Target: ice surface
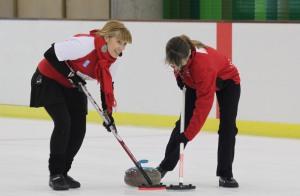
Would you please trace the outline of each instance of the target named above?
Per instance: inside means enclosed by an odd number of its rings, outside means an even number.
[[[205,196],[225,195],[237,196],[264,195],[280,196],[284,195],[299,196],[300,192],[299,180],[300,172],[300,140],[263,138],[259,137],[238,136],[237,140],[234,166],[234,175],[241,187],[237,189],[218,188],[218,179],[215,175],[216,166],[217,134],[202,132],[187,147],[185,151],[184,176],[184,182],[187,184],[191,183],[197,186],[196,190],[183,193],[164,191],[140,191],[136,188],[127,186],[124,182],[124,175],[126,170],[134,165],[112,134],[105,131],[100,124],[87,124],[87,134],[82,147],[74,162],[70,175],[81,182],[82,188],[61,192],[52,191],[48,185],[48,170],[49,140],[53,126],[51,121],[47,121],[0,118],[0,196],[30,196],[34,195],[43,196],[53,195],[92,196],[104,195],[108,196],[137,195],[173,196],[180,195]],[[163,157],[164,149],[169,137],[170,130],[166,129],[127,127],[118,127],[119,133],[137,160],[148,158],[149,162],[146,166],[156,167]],[[167,173],[163,181],[166,185],[178,183],[178,167],[172,172]]]

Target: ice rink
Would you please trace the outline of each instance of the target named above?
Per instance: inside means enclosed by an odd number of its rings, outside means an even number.
[[[106,132],[101,124],[87,124],[87,134],[82,147],[74,162],[70,175],[81,182],[82,188],[62,192],[52,191],[48,185],[48,171],[47,164],[49,152],[49,140],[52,128],[52,121],[47,121],[0,118],[0,196],[33,196],[69,195],[96,196],[147,195],[164,196],[171,195],[213,196],[220,195],[242,196],[263,195],[280,196],[284,195],[293,196],[300,196],[300,190],[299,180],[300,174],[300,140],[267,138],[243,136],[237,136],[236,151],[234,166],[234,176],[241,186],[237,189],[218,188],[218,179],[215,175],[216,166],[217,134],[202,132],[188,146],[185,151],[184,180],[186,184],[191,183],[197,187],[194,191],[181,192],[167,191],[140,191],[136,188],[127,186],[123,180],[125,171],[134,165],[120,145],[111,133]],[[163,157],[164,149],[169,137],[170,130],[164,129],[125,127],[119,126],[118,130],[120,135],[137,159],[147,159],[151,162],[146,166],[156,167]],[[178,167],[172,172],[168,173],[162,182],[168,185],[178,183]]]

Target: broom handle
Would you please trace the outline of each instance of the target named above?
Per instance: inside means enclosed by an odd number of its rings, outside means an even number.
[[[153,185],[153,184],[150,178],[142,167],[138,162],[125,143],[121,137],[119,136],[115,127],[111,125],[110,128],[114,136],[118,141],[122,147],[128,155],[135,165],[139,170],[149,185]],[[103,112],[100,108],[97,103],[87,89],[86,86],[81,83],[79,83],[80,88],[84,93],[87,97],[98,113],[103,120],[106,124],[110,124],[109,119]],[[66,64],[72,72],[75,72],[72,68],[68,63],[69,62],[65,61]]]
[[[149,185],[153,185],[153,184],[150,178],[142,167],[138,162],[125,143],[122,138],[118,135],[117,131],[114,126],[111,125],[110,128],[112,133],[121,145],[125,151],[128,155],[135,165],[139,170]],[[105,115],[102,111],[85,86],[80,83],[80,85],[79,83],[81,89],[87,97],[98,113],[106,124],[108,124],[109,118],[105,116]]]
[[[184,86],[182,90],[182,103],[181,114],[180,129],[180,133],[182,133],[184,132],[185,122],[185,101],[186,87]],[[183,184],[183,171],[184,155],[184,144],[182,141],[180,144],[180,148],[179,165],[179,184]]]

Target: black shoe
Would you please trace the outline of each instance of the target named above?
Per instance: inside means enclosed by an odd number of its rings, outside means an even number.
[[[236,188],[240,186],[239,185],[237,181],[232,177],[220,177],[219,180],[219,186],[222,187]]]
[[[65,177],[61,174],[55,174],[57,175],[52,175],[50,176],[49,185],[53,190],[68,190],[69,188],[69,186],[67,182],[66,181]]]
[[[160,172],[161,176],[161,179],[166,175],[167,171],[162,169],[160,166],[156,167],[156,169]]]
[[[71,177],[67,175],[64,176],[66,181],[69,186],[69,188],[78,188],[82,185],[77,181],[75,180]]]

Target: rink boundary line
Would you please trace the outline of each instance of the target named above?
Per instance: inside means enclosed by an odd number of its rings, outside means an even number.
[[[258,136],[262,136],[282,138],[291,138],[300,139],[300,124],[281,123],[269,122],[247,121],[240,120],[237,122],[240,134]],[[117,112],[114,116],[116,121],[118,125],[125,125],[147,127],[168,128],[172,128],[179,116],[166,115],[146,114],[127,113],[123,113]],[[50,120],[48,115],[43,108],[31,108],[27,106],[3,105],[0,104],[0,117],[33,119]],[[218,128],[219,120],[217,119],[208,119],[203,128],[202,129],[206,131],[212,132],[216,132]],[[90,111],[87,117],[87,121],[91,123],[102,123],[98,115],[95,111]]]

